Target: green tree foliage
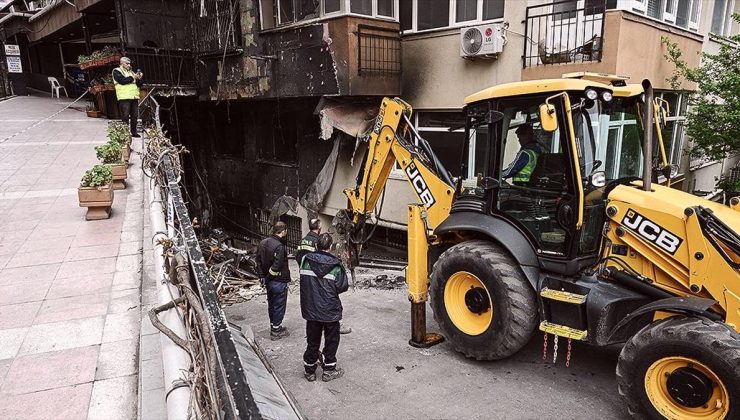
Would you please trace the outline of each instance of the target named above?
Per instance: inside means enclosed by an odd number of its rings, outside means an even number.
[[[684,59],[681,49],[667,38],[663,37],[662,42],[666,47],[665,58],[676,66],[673,76],[667,80],[675,90],[682,90],[683,81],[695,83],[697,87],[696,91],[686,92],[690,107],[687,113],[685,132],[693,141],[689,153],[696,157],[705,156],[713,160],[718,160],[740,152],[740,46],[740,35],[734,35],[721,42],[720,50],[717,54],[703,53],[701,63],[697,68],[690,68]],[[740,24],[740,15],[734,14],[732,19]]]

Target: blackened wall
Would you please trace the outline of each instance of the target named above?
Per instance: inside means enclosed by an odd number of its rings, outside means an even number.
[[[225,226],[249,233],[257,231],[257,215],[260,209],[269,210],[278,198],[284,194],[299,199],[315,179],[331,150],[332,142],[319,140],[319,119],[313,112],[319,99],[206,102],[178,98],[177,119],[164,118],[165,127],[175,134],[191,153],[184,158],[187,186],[191,192],[192,212],[203,219],[208,217],[208,196],[211,201],[212,227]],[[207,193],[202,187],[198,174],[207,187]]]

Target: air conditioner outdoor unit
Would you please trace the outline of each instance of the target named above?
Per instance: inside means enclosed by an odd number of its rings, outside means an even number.
[[[501,53],[506,41],[503,29],[501,25],[490,24],[471,27],[462,28],[460,34],[460,56],[467,59],[476,58],[494,58]]]

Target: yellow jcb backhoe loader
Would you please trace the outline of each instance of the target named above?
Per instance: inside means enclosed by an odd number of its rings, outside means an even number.
[[[426,333],[425,306],[428,297],[441,331],[456,350],[479,361],[508,358],[522,348],[539,329],[543,334],[600,346],[625,342],[616,368],[618,388],[633,416],[680,419],[740,419],[740,204],[722,205],[667,187],[671,174],[660,136],[659,123],[666,109],[656,105],[650,83],[626,84],[624,78],[587,73],[556,79],[520,82],[495,86],[465,99],[465,143],[461,166],[451,175],[411,125],[412,106],[399,99],[383,99],[356,187],[345,191],[350,205],[338,227],[361,252],[365,230],[395,162],[399,164],[421,203],[408,205],[408,256],[407,279],[412,310],[412,346],[428,346],[440,341],[440,336]],[[519,164],[521,153],[527,154],[526,165]]]

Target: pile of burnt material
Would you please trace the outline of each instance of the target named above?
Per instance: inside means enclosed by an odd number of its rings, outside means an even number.
[[[214,229],[209,235],[200,239],[200,245],[211,279],[217,291],[221,304],[226,306],[250,300],[254,297],[266,293],[261,285],[258,277],[254,255],[256,248],[255,240],[246,240],[233,238],[219,229]]]

